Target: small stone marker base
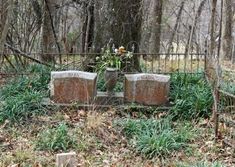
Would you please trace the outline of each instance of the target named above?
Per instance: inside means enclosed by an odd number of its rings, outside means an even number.
[[[56,157],[56,167],[76,167],[77,161],[76,157],[76,153],[74,152],[70,152],[72,153],[65,153],[57,154]]]
[[[154,74],[129,74],[125,75],[125,85],[124,98],[126,102],[137,103],[147,105],[162,105],[167,103],[168,102],[168,98],[170,86],[170,76]]]
[[[51,100],[55,102],[56,103],[71,103],[76,102],[84,104],[89,104],[93,102],[94,98],[96,95],[96,85],[97,75],[96,73],[92,73],[79,71],[62,71],[58,72],[51,72],[51,81],[50,86],[51,96]]]
[[[124,105],[124,94],[123,92],[119,92],[114,94],[111,96],[109,96],[107,92],[97,92],[97,94],[95,98],[94,97],[94,102],[90,104],[86,104],[78,103],[80,104],[72,103],[60,103],[53,101],[52,100],[48,98],[44,98],[42,101],[42,104],[48,106],[65,107],[73,107],[78,108],[82,107],[87,108],[85,107],[92,108],[95,106],[97,108],[116,106]]]
[[[110,96],[107,92],[97,92],[97,96],[95,102],[96,105],[113,105],[111,106],[123,105],[124,103],[124,93],[122,92],[117,92]]]

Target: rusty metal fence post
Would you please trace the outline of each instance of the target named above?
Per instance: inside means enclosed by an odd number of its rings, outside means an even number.
[[[219,114],[218,110],[219,106],[218,108],[219,104],[219,92],[217,86],[214,90],[214,96],[215,94],[214,103],[214,114],[213,112],[215,127],[215,141],[216,143],[218,139],[218,135],[219,121]]]

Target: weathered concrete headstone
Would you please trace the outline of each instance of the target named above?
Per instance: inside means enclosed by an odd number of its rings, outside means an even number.
[[[77,161],[76,157],[76,153],[74,152],[70,152],[72,153],[65,153],[57,154],[56,157],[56,167],[76,167]]]
[[[62,71],[58,72],[51,72],[51,81],[50,86],[51,96],[51,100],[52,100],[57,103],[68,103],[77,102],[85,104],[92,103],[96,94],[96,85],[97,75],[96,73],[92,73],[79,71]]]
[[[125,84],[124,97],[126,102],[134,102],[146,105],[162,105],[168,102],[168,98],[170,86],[170,76],[165,75],[149,74],[128,74],[126,75],[125,76]]]

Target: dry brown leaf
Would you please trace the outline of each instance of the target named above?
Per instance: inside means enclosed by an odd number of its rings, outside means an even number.
[[[65,120],[69,120],[70,118],[70,116],[66,114],[63,116]]]
[[[85,117],[86,116],[86,112],[83,110],[79,110],[78,113],[79,116]]]

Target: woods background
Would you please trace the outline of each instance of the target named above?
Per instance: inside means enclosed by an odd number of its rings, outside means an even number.
[[[208,47],[210,55],[218,55],[217,49],[220,32],[220,23],[222,15],[222,26],[221,35],[223,39],[220,58],[235,62],[234,53],[235,51],[233,41],[233,24],[235,19],[234,12],[235,3],[231,0],[217,0],[135,0],[122,0],[118,1],[114,0],[27,0],[0,0],[0,38],[0,51],[2,54],[12,52],[33,53],[81,53],[98,52],[108,43],[113,44],[117,47],[123,45],[130,51],[134,44],[135,52],[148,53],[157,53],[161,52],[168,53],[172,52],[177,53],[183,53],[187,54],[191,52],[204,53]],[[41,54],[41,60],[48,62],[53,61],[53,57],[45,54]]]

